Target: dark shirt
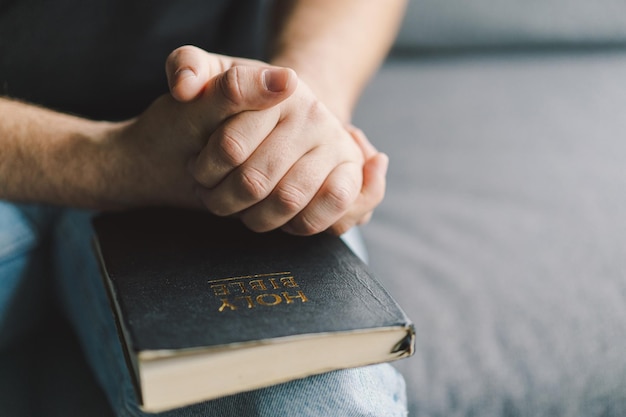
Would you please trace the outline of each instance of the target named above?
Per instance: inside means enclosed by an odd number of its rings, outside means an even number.
[[[181,45],[192,44],[212,52],[236,56],[259,57],[266,9],[264,1],[243,0],[73,0],[0,0],[0,95],[16,98],[62,111],[102,120],[117,120],[137,116],[153,99],[167,91],[164,63],[169,53]]]

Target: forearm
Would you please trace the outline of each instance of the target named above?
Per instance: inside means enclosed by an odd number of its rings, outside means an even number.
[[[281,72],[285,87],[280,91],[269,91],[263,84],[265,68],[251,67],[236,67],[216,75],[203,91],[202,96],[188,103],[179,103],[169,93],[156,98],[143,113],[132,119],[121,122],[96,122],[0,97],[0,199],[15,201],[44,203],[98,209],[125,208],[136,206],[163,205],[193,207],[202,207],[195,191],[197,184],[189,171],[191,163],[206,145],[208,138],[227,120],[241,112],[271,108],[291,95],[297,83],[289,81],[285,74],[295,77],[291,71]],[[220,67],[223,60],[212,55],[213,66]]]
[[[103,168],[108,163],[102,145],[105,138],[115,127],[113,123],[97,122],[51,111],[32,105],[0,97],[0,180],[0,199],[24,202],[33,202],[94,208],[98,208],[108,205],[106,191],[108,179],[103,173]]]
[[[386,55],[396,35],[407,0],[279,0],[276,7],[275,33],[272,38],[270,57],[271,63],[295,69],[300,77],[310,86],[321,100],[339,117],[345,122],[349,121],[354,106],[365,84],[376,70]]]

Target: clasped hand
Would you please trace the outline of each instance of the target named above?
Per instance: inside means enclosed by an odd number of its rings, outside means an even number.
[[[152,142],[153,152],[161,152],[160,160],[166,165],[167,154],[178,154],[179,163],[162,169],[176,171],[175,177],[181,178],[181,187],[185,188],[183,176],[190,176],[194,194],[204,207],[214,214],[222,216],[237,216],[250,229],[260,232],[280,228],[292,234],[309,235],[327,230],[338,235],[357,224],[368,221],[374,208],[380,203],[384,194],[387,157],[375,149],[358,129],[344,126],[316,97],[291,69],[273,67],[261,62],[215,55],[190,46],[177,49],[168,57],[166,68],[171,96],[161,98],[127,128]],[[164,147],[160,137],[173,134]],[[165,132],[154,127],[170,123]]]

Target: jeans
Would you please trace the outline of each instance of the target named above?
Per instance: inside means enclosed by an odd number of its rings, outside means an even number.
[[[18,312],[13,306],[24,306],[16,300],[25,292],[42,287],[37,284],[51,279],[45,274],[54,275],[54,282],[65,312],[72,323],[96,378],[103,388],[113,409],[117,416],[145,416],[138,406],[97,264],[91,250],[91,212],[53,209],[36,206],[15,205],[0,201],[0,346],[18,335],[21,327],[30,325],[33,309]],[[171,417],[212,416],[275,416],[281,415],[316,416],[401,416],[407,415],[404,379],[389,363],[367,367],[331,372],[245,393],[230,396],[158,414]],[[51,254],[52,265],[48,268],[36,258],[41,251]]]

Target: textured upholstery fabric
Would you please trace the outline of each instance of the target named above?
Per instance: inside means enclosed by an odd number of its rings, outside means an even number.
[[[397,363],[407,377],[413,417],[491,416],[610,417],[626,416],[626,165],[623,160],[626,154],[626,89],[622,86],[626,65],[626,51],[577,53],[508,54],[445,56],[390,61],[370,86],[359,107],[355,122],[391,159],[387,197],[364,230],[372,266],[416,323],[418,340],[416,357]]]

